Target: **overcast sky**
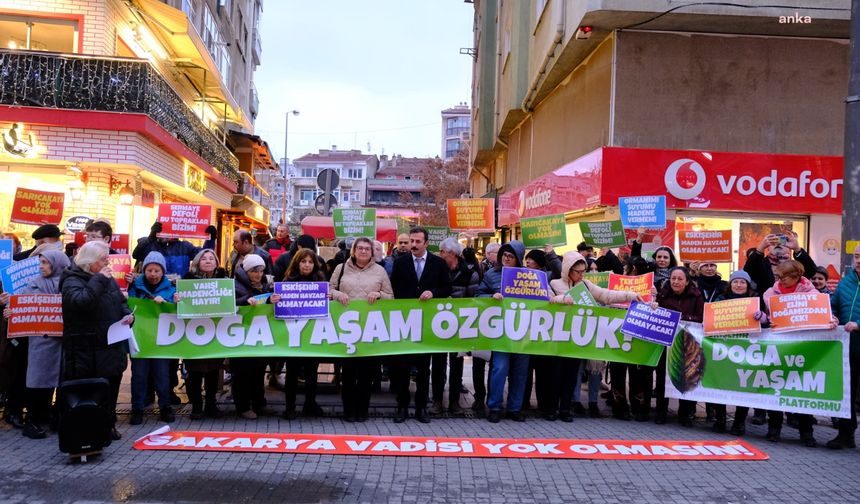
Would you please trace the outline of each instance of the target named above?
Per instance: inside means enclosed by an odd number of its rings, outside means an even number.
[[[370,153],[423,157],[440,155],[441,141],[441,110],[470,100],[472,61],[469,56],[459,54],[459,48],[472,46],[473,6],[460,0],[266,0],[261,18],[262,62],[255,75],[260,102],[255,132],[267,141],[277,160],[284,154],[285,111],[297,109],[301,115],[289,119],[289,157],[294,158],[335,145],[340,149],[357,148]]]

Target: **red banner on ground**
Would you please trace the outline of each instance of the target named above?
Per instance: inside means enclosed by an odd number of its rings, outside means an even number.
[[[269,433],[171,431],[166,426],[134,442],[134,448],[140,450],[174,450],[244,452],[395,456],[510,458],[648,460],[766,460],[768,455],[742,440],[681,441],[677,440],[604,440],[461,438],[305,434]]]
[[[64,194],[22,188],[18,188],[16,192],[12,212],[10,218],[11,222],[36,225],[47,224],[54,224],[59,225],[62,219],[64,204]]]
[[[161,203],[158,209],[158,220],[162,225],[162,232],[156,235],[160,238],[189,238],[208,239],[209,235],[205,230],[210,225],[211,205],[204,205],[180,203]]]
[[[8,320],[7,334],[9,338],[28,336],[63,336],[62,299],[62,294],[22,294],[11,296],[9,306],[11,314]]]

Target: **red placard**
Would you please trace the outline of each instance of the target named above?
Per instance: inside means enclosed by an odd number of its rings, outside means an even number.
[[[109,264],[111,268],[113,277],[119,286],[121,290],[127,290],[128,286],[128,282],[126,280],[126,275],[132,272],[132,259],[130,255],[124,254],[113,254],[108,257]]]
[[[830,299],[830,295],[815,292],[774,295],[768,299],[772,332],[778,333],[812,329],[826,329],[830,327],[832,317]]]
[[[760,322],[754,319],[754,315],[760,308],[759,297],[751,297],[747,298],[739,298],[704,304],[703,330],[705,335],[718,335],[752,333],[761,332]]]
[[[118,254],[129,254],[129,234],[113,234],[111,239],[110,248]],[[84,232],[76,232],[74,238],[74,242],[79,247],[86,243],[86,236]]]
[[[667,208],[714,209],[722,210],[842,214],[843,157],[834,156],[785,155],[729,152],[640,149],[607,147],[602,149],[602,185],[600,189],[600,203],[615,206],[619,197],[632,196],[667,195]],[[631,180],[631,168],[635,168],[635,180]]]
[[[63,335],[62,294],[20,294],[10,296],[9,308],[11,312],[8,322],[7,334],[9,338],[28,336],[49,336],[58,337]]]
[[[10,219],[11,222],[36,225],[49,224],[61,224],[64,205],[64,193],[57,193],[21,188],[17,188],[13,208]]]
[[[386,436],[226,432],[170,431],[168,426],[136,440],[133,447],[138,450],[164,450],[273,453],[292,454],[387,456],[507,458],[638,460],[715,460],[734,461],[766,460],[768,456],[747,442],[740,440],[595,440],[565,439],[520,439]]]
[[[623,291],[631,291],[635,292],[646,302],[652,301],[652,296],[651,291],[653,287],[653,282],[654,274],[652,272],[642,275],[634,276],[624,275],[620,275],[613,273],[609,273],[609,283],[608,287],[610,290]],[[628,302],[613,306],[629,306]]]
[[[679,260],[685,262],[732,262],[732,230],[721,230],[719,231],[679,231],[678,238],[678,243]]]
[[[162,232],[156,235],[160,238],[189,238],[208,239],[209,235],[205,230],[210,225],[211,205],[205,205],[182,203],[160,203],[158,210],[158,222],[162,223]]]
[[[495,213],[494,209],[495,203],[494,199],[488,198],[477,198],[473,199],[468,198],[464,199],[447,199],[448,220],[449,226],[452,230],[495,230]]]

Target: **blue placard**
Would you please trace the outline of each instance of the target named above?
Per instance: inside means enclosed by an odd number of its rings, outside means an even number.
[[[329,316],[328,282],[276,282],[274,293],[279,295],[281,299],[275,304],[274,313],[276,319],[294,319],[325,318]]]
[[[5,268],[0,271],[0,280],[2,280],[3,291],[11,294],[15,294],[28,284],[31,279],[40,274],[39,269],[40,257],[32,257],[16,262]]]
[[[649,303],[642,303],[633,301],[630,305],[620,330],[624,335],[667,346],[672,345],[682,314],[679,312],[659,307],[652,309]]]
[[[543,300],[548,300],[550,296],[548,280],[546,272],[539,270],[527,268],[518,268],[502,267],[501,293],[504,298],[513,298]]]
[[[0,239],[0,269],[3,269],[11,265],[13,261],[14,241],[10,239]]]
[[[642,227],[653,229],[664,229],[666,218],[666,196],[636,196],[634,197],[623,197],[619,198],[619,211],[623,227],[630,229]]]

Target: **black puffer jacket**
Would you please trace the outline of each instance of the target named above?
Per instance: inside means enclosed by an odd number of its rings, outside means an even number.
[[[108,378],[122,375],[127,366],[127,344],[123,342],[107,345],[107,334],[109,326],[131,313],[125,298],[114,280],[103,275],[89,273],[74,265],[62,273],[59,286],[62,296],[64,329],[63,336],[62,375],[64,379],[96,378]]]

